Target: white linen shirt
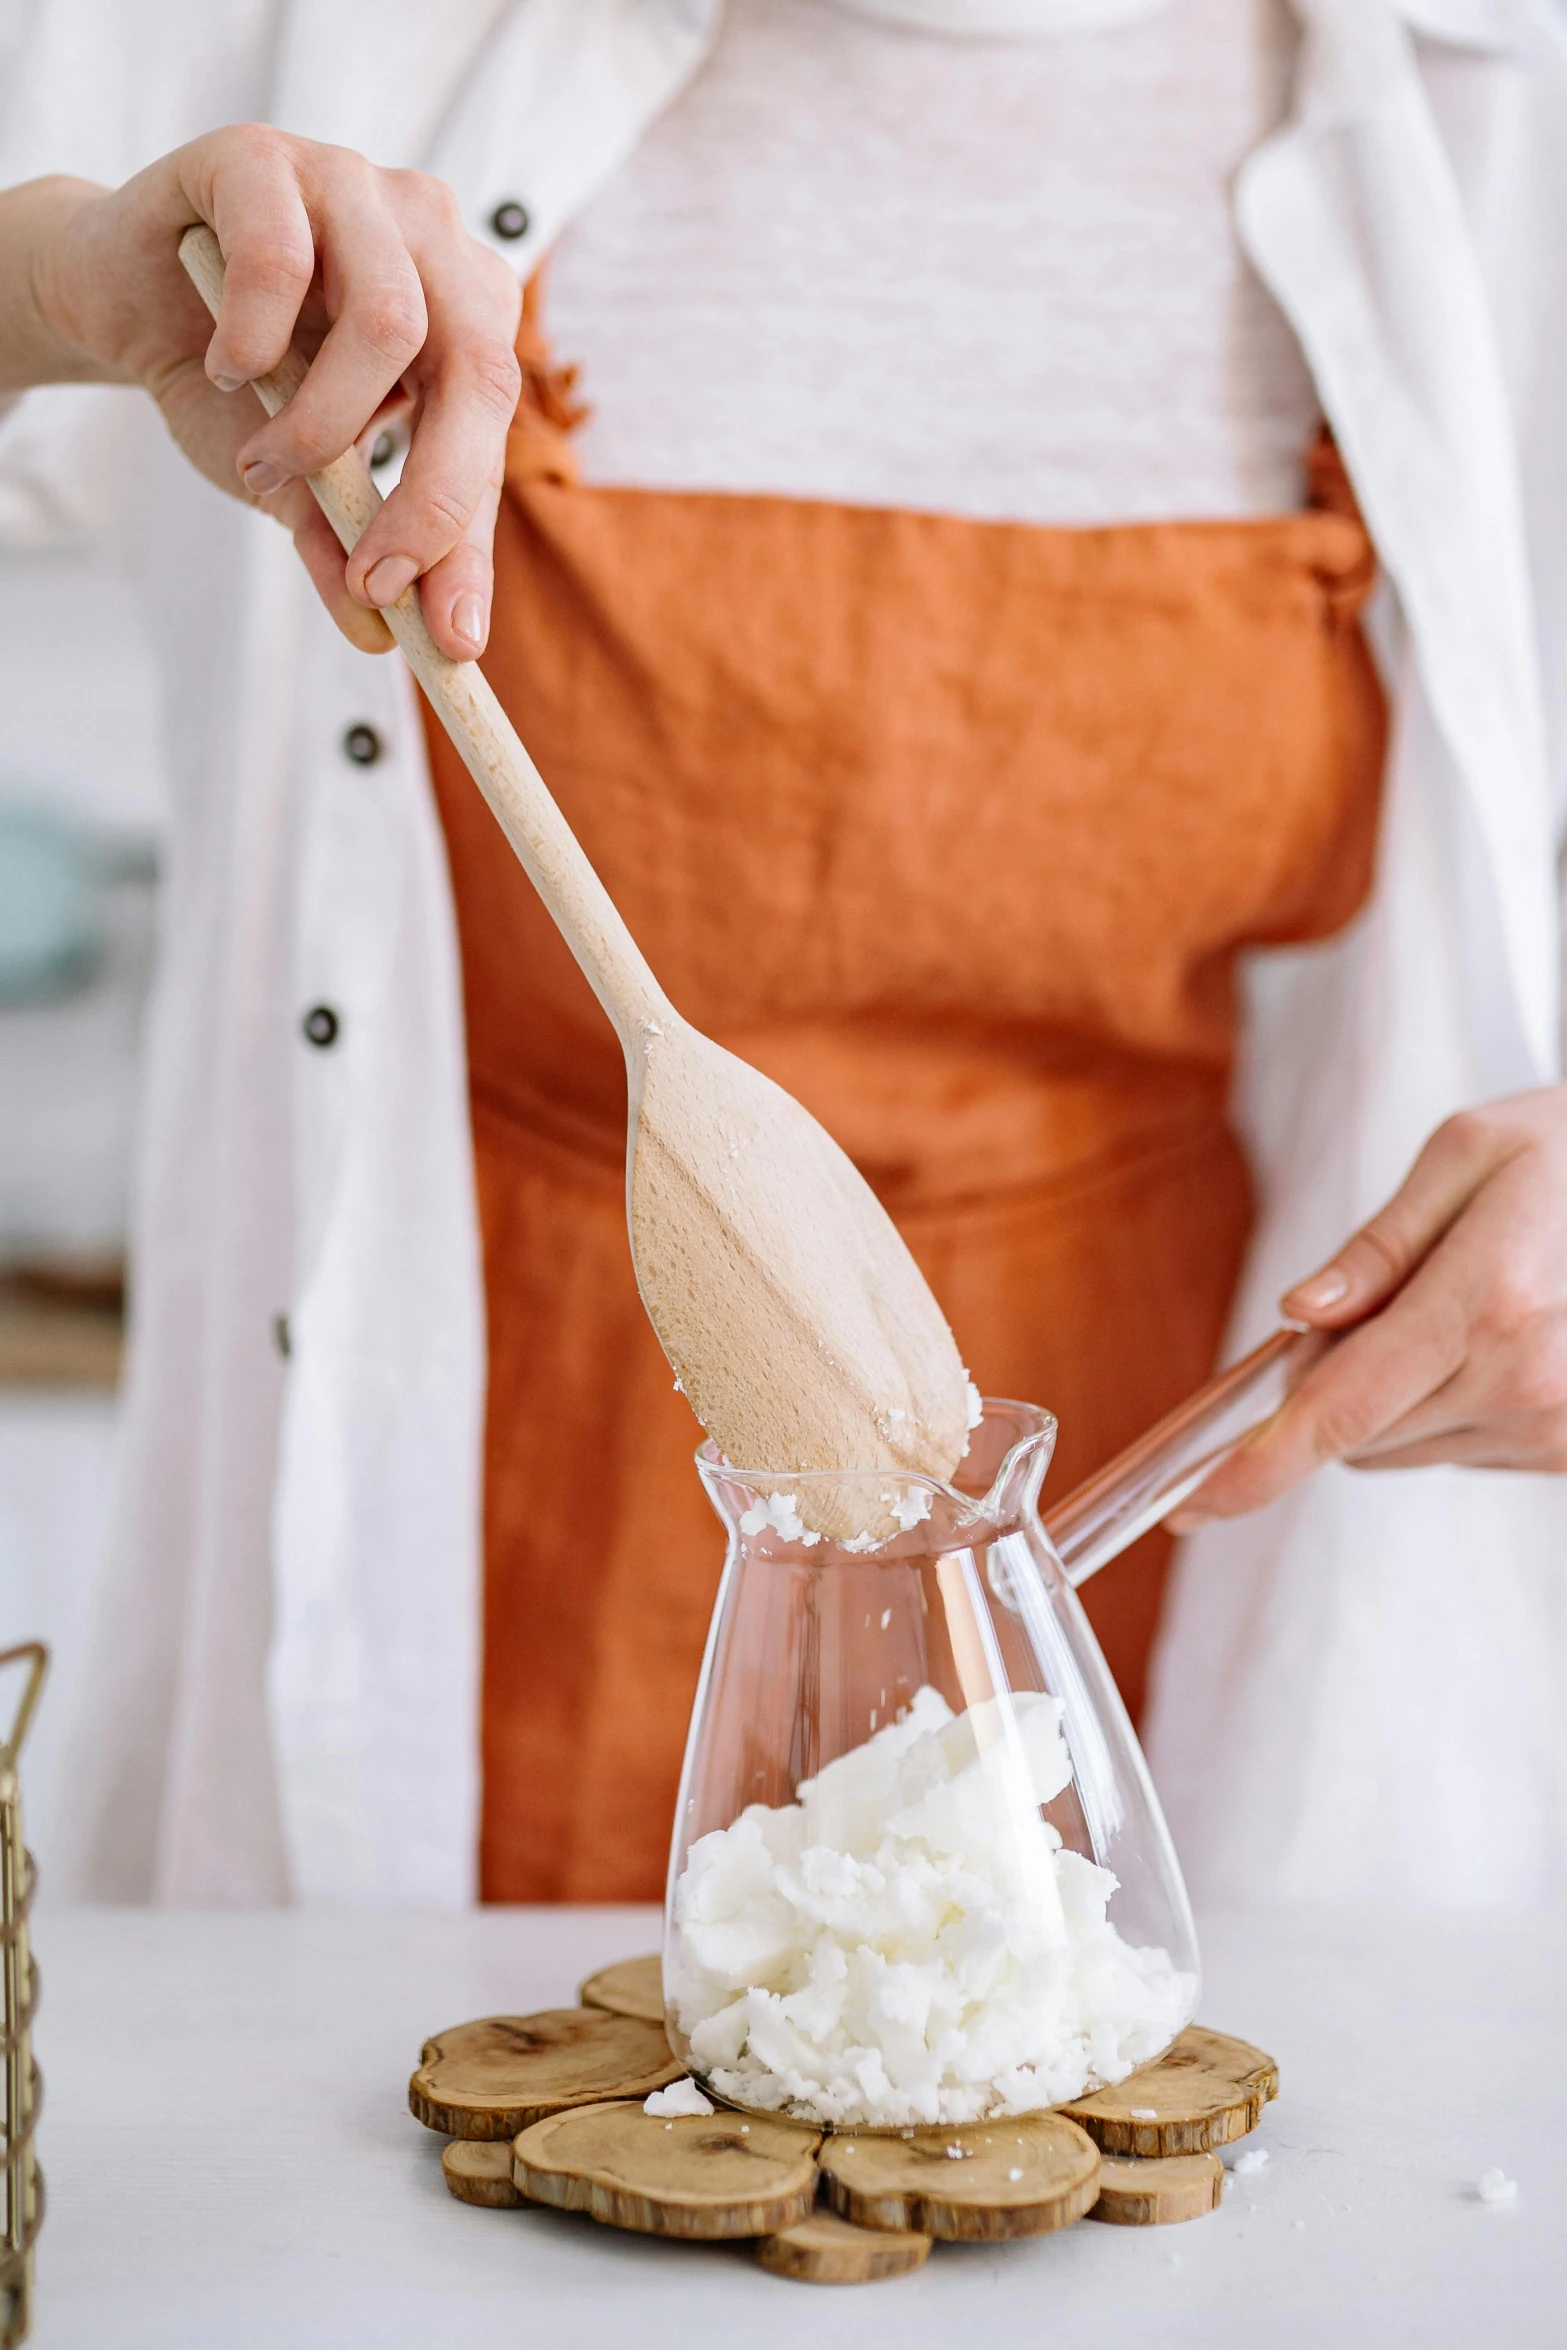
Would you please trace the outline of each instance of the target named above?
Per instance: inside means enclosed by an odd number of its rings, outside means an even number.
[[[138,572],[178,712],[164,954],[153,1024],[119,1525],[75,1749],[76,1808],[55,1889],[100,1899],[458,1902],[472,1897],[476,1845],[482,1304],[451,897],[411,693],[399,666],[354,654],[317,608],[283,533],[209,491],[170,449],[146,403],[91,387],[29,395],[0,429],[0,538],[32,545],[112,527]],[[1450,1108],[1557,1073],[1561,995],[1556,879],[1564,737],[1567,480],[1562,452],[1567,51],[1553,0],[1296,0],[1308,39],[1293,119],[1246,166],[1239,230],[1304,347],[1392,583],[1383,632],[1396,709],[1380,881],[1370,912],[1343,942],[1266,964],[1240,1102],[1264,1197],[1236,1338],[1267,1324],[1273,1296],[1377,1203]],[[1504,1872],[1472,1849],[1471,1822],[1506,1815],[1507,1885],[1543,1893],[1564,1874],[1561,1575],[1567,1487],[1441,1471],[1389,1482],[1331,1473],[1261,1518],[1190,1544],[1161,1664],[1153,1749],[1195,1889],[1340,1895],[1371,1887],[1485,1897]],[[697,70],[722,21],[713,0],[164,0],[154,37],[116,0],[41,0],[0,129],[0,183],[62,168],[113,181],[213,122],[252,115],[445,175],[473,228],[526,270]],[[864,0],[866,13],[950,26],[964,0]],[[1428,1670],[1444,1676],[1438,1720],[1395,1694]],[[329,1051],[304,1042],[301,1021],[324,1004],[340,1022]],[[488,224],[503,201],[526,204],[528,234],[507,243]],[[352,725],[379,738],[372,765],[343,753]],[[1022,22],[1029,0],[991,0],[1000,30]]]

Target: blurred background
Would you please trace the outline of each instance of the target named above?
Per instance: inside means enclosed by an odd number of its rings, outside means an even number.
[[[42,1897],[47,1899],[65,1727],[72,1709],[82,1637],[100,1564],[112,1489],[139,1063],[154,943],[164,800],[157,688],[133,593],[106,547],[82,543],[43,554],[0,554],[0,1647],[36,1634],[54,1649],[53,1679],[28,1745],[25,1794],[29,1837],[42,1862]],[[22,27],[24,0],[0,0],[0,85]]]
[[[55,1649],[55,1677],[28,1750],[28,1826],[47,1881],[64,1728],[70,1714],[81,1638],[101,1557],[112,1485],[139,1066],[155,935],[164,799],[156,686],[132,591],[101,554],[87,549],[0,558],[0,1645],[41,1634]]]

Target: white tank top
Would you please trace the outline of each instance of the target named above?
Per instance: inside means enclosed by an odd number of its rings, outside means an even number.
[[[581,361],[593,415],[578,440],[585,478],[605,483],[791,494],[986,516],[1062,522],[1259,513],[1299,504],[1302,453],[1317,409],[1304,361],[1286,323],[1241,254],[1231,218],[1234,172],[1284,112],[1297,39],[1288,0],[781,0],[731,0],[715,52],[700,75],[563,236],[548,271],[544,317],[558,357]]]

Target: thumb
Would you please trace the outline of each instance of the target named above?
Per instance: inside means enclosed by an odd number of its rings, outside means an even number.
[[[1364,1318],[1396,1293],[1435,1247],[1504,1154],[1497,1129],[1477,1113],[1461,1113],[1445,1122],[1425,1144],[1400,1190],[1324,1266],[1286,1292],[1279,1304],[1286,1318],[1325,1328],[1340,1328]]]

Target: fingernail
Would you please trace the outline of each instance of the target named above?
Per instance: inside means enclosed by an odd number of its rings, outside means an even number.
[[[218,390],[225,393],[231,393],[244,387],[249,379],[239,373],[211,373],[209,379]]]
[[[1335,1267],[1307,1280],[1288,1293],[1290,1297],[1312,1309],[1323,1309],[1338,1303],[1349,1293],[1350,1283],[1348,1276],[1341,1270]]]
[[[256,460],[244,467],[242,477],[246,488],[254,496],[263,496],[279,488],[287,477],[282,469],[269,460]]]
[[[482,646],[484,634],[484,618],[482,605],[478,596],[470,592],[459,596],[452,610],[451,621],[452,632],[457,639],[477,653]]]
[[[389,556],[379,560],[366,575],[366,590],[372,603],[379,608],[392,605],[417,576],[418,566],[413,560],[404,556]]]

